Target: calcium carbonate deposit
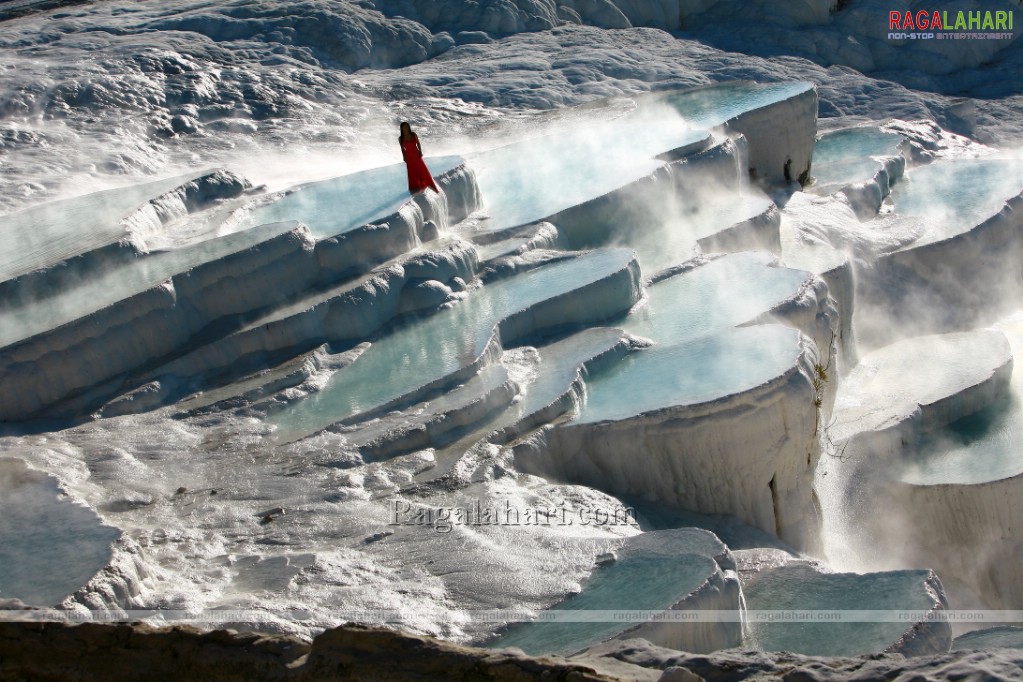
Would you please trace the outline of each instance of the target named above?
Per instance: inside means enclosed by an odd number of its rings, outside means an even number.
[[[1023,603],[1023,384],[1013,366],[1023,347],[1023,60],[1016,2],[973,8],[1015,16],[1016,29],[981,39],[949,25],[937,39],[889,37],[890,12],[922,9],[907,1],[561,0],[304,0],[18,2],[0,4],[0,606],[38,606],[46,617],[195,623],[311,636],[347,621],[381,624],[461,642],[569,655],[639,637],[658,649],[705,653],[737,647],[815,655],[928,654],[1012,644]],[[415,129],[438,190],[410,195],[397,137],[402,120]],[[0,618],[33,618],[41,612],[4,609]]]

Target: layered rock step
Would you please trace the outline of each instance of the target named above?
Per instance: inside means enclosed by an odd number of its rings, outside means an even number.
[[[727,547],[709,531],[687,528],[643,533],[626,540],[611,563],[597,568],[578,593],[548,609],[545,613],[553,617],[511,627],[487,645],[496,648],[516,647],[532,655],[549,654],[570,655],[611,639],[643,638],[655,644],[681,650],[705,652],[739,645],[742,638],[742,602],[734,561]],[[670,619],[671,611],[711,610],[736,614],[731,621],[697,623]],[[669,611],[664,619],[650,621],[646,617],[651,611]],[[641,612],[642,623],[630,622],[633,612]]]
[[[478,266],[475,249],[467,241],[446,238],[438,240],[385,263],[367,274],[324,289],[312,289],[270,312],[247,317],[240,328],[206,341],[176,358],[145,373],[137,380],[142,386],[105,406],[102,413],[112,415],[150,409],[154,406],[185,397],[190,393],[237,380],[261,367],[272,366],[327,342],[341,349],[350,349],[404,315],[432,310],[457,297],[450,287],[464,289],[466,279],[472,279]]]
[[[846,203],[833,197],[817,198],[806,192],[797,192],[790,198],[780,216],[779,237],[782,261],[788,267],[813,272],[825,281],[839,314],[839,325],[836,342],[839,353],[839,370],[844,373],[856,364],[858,355],[854,322],[857,297],[854,260],[846,251],[857,252],[850,242],[856,243],[859,224],[854,213]]]
[[[742,84],[639,99],[635,112],[596,125],[472,155],[466,162],[427,159],[446,192],[404,200],[400,165],[256,196],[226,218],[228,257],[199,254],[196,266],[171,269],[139,293],[170,283],[171,307],[188,303],[205,325],[163,353],[94,385],[75,387],[38,412],[75,414],[99,403],[98,421],[67,432],[91,472],[82,489],[146,543],[146,558],[166,573],[160,596],[193,607],[310,604],[312,619],[296,625],[274,611],[275,627],[305,632],[329,625],[342,605],[409,605],[416,627],[442,628],[454,638],[487,633],[470,615],[481,606],[544,608],[591,573],[593,586],[609,571],[636,585],[635,568],[649,569],[670,606],[741,611],[735,568],[721,542],[699,552],[690,540],[706,531],[639,531],[634,522],[598,528],[452,522],[448,512],[480,501],[502,509],[561,505],[582,514],[619,506],[605,491],[644,495],[660,504],[736,516],[770,545],[816,546],[815,507],[810,481],[835,388],[829,377],[839,317],[824,280],[747,248],[779,252],[781,212],[758,187],[807,181],[816,125],[816,92],[807,84]],[[637,631],[667,645],[703,651],[740,644],[741,622],[643,625]],[[121,446],[113,435],[126,427],[168,434],[161,444]],[[388,522],[392,505],[425,515],[426,521]],[[616,563],[593,570],[593,559],[623,544]],[[594,136],[609,145],[602,163],[588,163]],[[539,480],[528,471],[588,483],[598,489]],[[267,231],[247,248],[236,240]],[[493,570],[464,572],[473,560]],[[542,147],[544,164],[524,154]]]
[[[40,299],[46,299],[76,285],[82,279],[125,264],[175,238],[181,230],[180,221],[190,214],[199,212],[220,200],[239,197],[252,186],[246,179],[222,169],[201,174],[180,176],[144,184],[102,191],[42,205],[4,216],[2,222],[6,247],[0,259],[0,311],[6,312]]]
[[[951,331],[970,328],[1012,311],[1023,286],[1023,279],[1015,265],[1023,255],[1023,241],[1020,237],[1023,218],[1023,163],[1017,158],[990,158],[939,161],[912,170],[892,194],[896,214],[911,224],[916,221],[916,238],[881,256],[863,272],[858,285],[861,300],[868,304],[860,326],[865,340],[874,345],[886,343],[895,336],[890,321],[897,318],[900,325],[911,326],[918,333]]]
[[[353,228],[351,218],[338,224],[316,222],[320,230],[340,229],[341,233],[317,239],[305,226],[295,222],[261,224],[221,237],[150,254],[143,254],[113,271],[99,273],[72,289],[8,313],[4,329],[6,345],[0,374],[24,387],[17,400],[7,400],[0,408],[0,415],[7,420],[38,416],[55,405],[95,386],[98,390],[63,411],[76,412],[90,411],[121,389],[124,375],[187,351],[236,327],[245,315],[253,315],[370,269],[373,265],[420,246],[427,220],[458,220],[475,207],[478,198],[471,172],[458,163],[437,179],[459,209],[451,215],[446,203],[406,200],[377,224]],[[350,198],[350,186],[330,182],[295,192],[294,196],[340,193]],[[35,369],[43,357],[48,371],[41,373]]]
[[[597,327],[583,330],[557,341],[537,347],[521,346],[508,350],[463,383],[436,397],[431,397],[404,412],[394,412],[354,425],[335,424],[327,429],[341,435],[338,446],[356,449],[364,461],[392,457],[427,448],[444,448],[462,438],[498,444],[504,444],[576,410],[584,403],[586,394],[586,378],[590,373],[620,361],[623,357],[648,344],[618,329]]]
[[[1013,350],[1003,330],[985,330],[905,339],[866,355],[840,388],[831,435],[836,446],[833,457],[824,457],[817,473],[817,488],[825,502],[825,524],[836,541],[834,560],[847,560],[843,553],[862,554],[868,546],[882,551],[867,555],[871,566],[927,564],[936,570],[959,605],[975,605],[980,593],[992,604],[1012,604],[1017,598],[1013,499],[1018,497],[1020,469],[1017,454],[1014,422],[1019,382],[1013,378]]]
[[[883,202],[890,194],[893,186],[905,173],[906,159],[902,152],[903,136],[876,126],[859,126],[831,131],[819,137],[814,148],[813,185],[807,189],[816,194],[823,195],[840,194],[856,213],[857,217],[864,220],[876,215]]]
[[[954,639],[951,647],[953,651],[967,650],[1012,649],[1023,649],[1023,627],[1015,626],[1001,626],[971,631],[959,636]]]
[[[307,224],[315,238],[335,237],[356,230],[397,212],[408,200],[405,164],[392,164],[324,180],[307,183],[262,196],[237,210],[230,219],[236,229],[246,229],[267,223],[295,220]],[[464,172],[465,159],[459,156],[429,157],[425,160],[437,180],[450,185],[459,171]],[[469,195],[469,211],[461,210],[463,216],[475,209],[476,201]],[[449,188],[439,185],[447,196]],[[439,198],[430,193],[427,198]],[[457,221],[459,211],[453,211]]]
[[[762,571],[745,581],[743,587],[747,611],[763,613],[750,623],[750,639],[758,649],[766,651],[786,651],[807,655],[830,656],[852,656],[871,653],[889,652],[915,656],[948,652],[952,639],[949,622],[934,617],[949,607],[941,582],[931,570],[910,570],[860,574],[820,572],[811,566],[797,563]],[[826,611],[838,612],[847,622],[826,622]],[[855,622],[856,611],[864,612],[866,622]],[[801,616],[786,622],[785,614]],[[772,612],[779,614],[779,620],[771,622]],[[909,620],[900,620],[898,613],[902,614]]]
[[[625,242],[637,248],[649,272],[685,261],[697,247],[703,251],[778,250],[777,217],[769,198],[747,188],[750,176],[775,184],[794,180],[808,173],[816,128],[816,92],[809,83],[763,86],[750,83],[735,83],[668,95],[651,95],[639,98],[637,111],[620,119],[564,131],[539,140],[533,139],[475,155],[469,162],[477,171],[490,217],[485,228],[494,232],[541,219],[555,223],[565,247],[580,248]],[[681,120],[664,117],[664,110],[676,111]],[[580,162],[597,155],[600,162]]]
[[[775,267],[766,254],[736,254],[696,264],[649,287],[648,301],[621,324],[627,332],[653,340],[654,346],[631,354],[610,368],[590,375],[586,403],[575,420],[552,428],[515,447],[516,461],[529,471],[597,486],[621,495],[655,499],[662,503],[708,513],[729,513],[798,547],[815,546],[817,530],[810,483],[818,454],[816,437],[827,392],[815,393],[813,376],[829,362],[819,356],[816,344],[797,328],[761,324],[735,329],[734,325],[755,321],[786,320],[819,338],[833,334],[834,314],[822,283],[808,273]],[[754,291],[745,288],[748,280],[760,283]],[[645,444],[636,454],[635,443]]]
[[[633,251],[626,249],[603,249],[588,252],[494,283],[472,292],[464,301],[381,338],[350,367],[337,373],[322,391],[273,416],[271,422],[278,427],[279,438],[293,440],[334,424],[370,418],[395,408],[400,403],[417,402],[436,390],[459,383],[497,358],[502,346],[545,331],[552,332],[598,322],[626,312],[641,296],[640,272]]]
[[[1023,590],[1020,585],[1020,553],[1023,548],[1023,537],[1018,528],[1018,505],[1023,489],[1023,460],[1020,456],[1023,438],[1023,373],[1015,369],[1009,382],[984,407],[927,434],[921,441],[908,447],[893,474],[894,481],[883,499],[891,501],[893,511],[912,533],[903,551],[909,557],[932,556],[931,563],[949,584],[962,592],[968,604],[979,603],[995,608],[1011,608],[1023,601]],[[1023,352],[1023,327],[1018,315],[999,324],[998,334],[1005,332],[1015,353]],[[939,550],[949,545],[957,548],[956,553]],[[981,349],[974,345],[970,351],[979,354]]]
[[[1001,331],[990,330],[909,338],[879,349],[863,357],[858,365],[842,383],[836,402],[835,419],[829,433],[836,442],[848,441],[849,455],[889,458],[900,453],[902,445],[919,439],[924,433],[981,410],[1006,394],[1013,369],[1013,356],[1007,337]]]

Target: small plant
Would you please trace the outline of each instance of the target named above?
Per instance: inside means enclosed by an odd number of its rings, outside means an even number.
[[[811,380],[815,395],[813,402],[816,408],[821,408],[823,401],[823,390],[828,378],[828,366],[822,366],[819,362],[814,365],[814,375]]]
[[[827,364],[822,364],[818,359],[813,368],[813,374],[811,378],[811,384],[813,391],[813,404],[816,409],[816,417],[814,435],[818,433],[821,417],[821,410],[824,398],[826,385],[829,380],[829,376],[830,368],[833,357],[833,348],[836,336],[833,330],[827,352]]]
[[[814,364],[811,384],[813,391],[812,403],[816,409],[815,420],[814,436],[821,435],[822,450],[826,454],[842,461],[846,460],[845,451],[847,444],[837,445],[832,438],[830,432],[835,423],[834,418],[821,430],[821,413],[827,384],[830,379],[830,369],[833,357],[833,348],[836,336],[833,331],[827,353],[827,364],[822,364],[819,360]],[[811,455],[808,454],[808,462]]]

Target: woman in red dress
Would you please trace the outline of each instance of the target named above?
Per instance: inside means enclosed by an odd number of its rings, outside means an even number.
[[[400,127],[400,135],[399,140],[403,157],[407,167],[409,192],[414,195],[430,188],[439,193],[438,189],[423,159],[422,152],[418,137],[412,130],[409,122],[401,122]]]

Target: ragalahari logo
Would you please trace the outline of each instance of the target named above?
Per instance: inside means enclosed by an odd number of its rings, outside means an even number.
[[[890,11],[889,16],[889,26],[888,39],[895,40],[964,39],[990,39],[1011,40],[1014,34],[1013,29],[1014,11],[963,11],[953,12],[921,9],[916,11]]]

